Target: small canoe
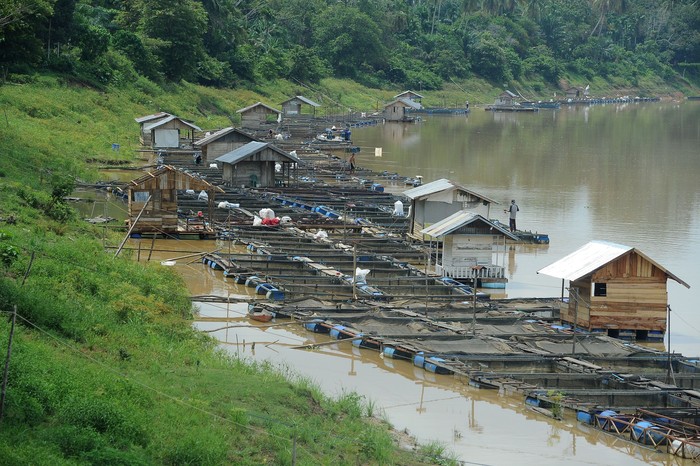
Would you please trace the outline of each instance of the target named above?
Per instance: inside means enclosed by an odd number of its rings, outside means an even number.
[[[275,315],[271,312],[264,310],[260,311],[256,311],[250,312],[249,313],[248,315],[250,319],[261,322],[268,322],[272,320],[274,316]]]

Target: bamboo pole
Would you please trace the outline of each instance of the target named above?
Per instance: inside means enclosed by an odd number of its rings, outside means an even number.
[[[127,241],[136,224],[145,210],[150,201],[152,196],[149,196],[143,207],[139,213],[137,217],[131,225],[125,237],[119,247],[115,253],[114,258],[116,258],[120,252]]]

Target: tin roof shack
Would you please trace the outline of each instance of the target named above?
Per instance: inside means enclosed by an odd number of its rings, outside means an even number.
[[[162,149],[181,148],[181,146],[188,146],[192,147],[195,139],[195,131],[201,132],[200,128],[174,115],[145,124],[142,130],[144,145],[149,145],[155,149]]]
[[[314,102],[302,96],[296,96],[283,102],[282,103],[282,114],[284,118],[298,118],[302,116],[316,117],[316,109],[320,107],[320,104]],[[302,110],[306,104],[311,107],[312,113],[310,114],[303,114]]]
[[[409,90],[407,90],[395,96],[394,95],[394,99],[400,99],[404,98],[416,102],[420,104],[422,100],[423,96],[413,91]]]
[[[627,337],[641,339],[663,339],[666,328],[667,294],[667,279],[670,278],[689,288],[687,284],[635,248],[604,241],[591,241],[579,249],[537,272],[562,279],[562,288],[565,280],[569,280],[569,300],[560,311],[562,321],[590,331],[600,331],[614,337]]]
[[[519,105],[517,101],[518,97],[517,95],[508,90],[506,90],[497,97],[494,102],[494,106],[512,106]]]
[[[259,102],[236,111],[241,115],[241,125],[243,128],[256,129],[262,129],[271,124],[275,124],[280,123],[282,112],[260,102]]]
[[[403,192],[411,201],[410,210],[411,223],[409,227],[409,235],[417,236],[421,230],[459,211],[466,210],[479,214],[486,218],[490,218],[490,212],[491,204],[498,204],[498,202],[476,193],[458,184],[446,179],[440,179]]]
[[[178,191],[194,190],[198,192],[205,191],[208,195],[209,216],[213,211],[215,192],[224,192],[222,189],[192,175],[168,165],[165,165],[137,179],[133,180],[127,185],[128,195],[128,224],[132,232],[143,233],[176,234],[184,230],[179,228],[177,207],[178,197]],[[203,220],[200,224],[204,230]]]
[[[293,155],[284,151],[269,143],[254,141],[244,145],[215,159],[217,163],[223,163],[223,181],[230,186],[255,187],[272,187],[278,185],[288,185],[291,173],[292,165],[301,163],[300,159]],[[279,179],[276,173],[276,164],[280,165]]]
[[[571,87],[565,90],[566,98],[568,100],[575,100],[580,99],[584,97],[584,91],[582,88],[578,87]]]
[[[198,140],[194,144],[194,148],[202,151],[202,159],[205,165],[215,160],[222,155],[226,154],[250,142],[257,141],[254,137],[238,129],[231,127],[227,127]]]
[[[407,122],[415,121],[415,117],[409,115],[408,113],[411,109],[418,110],[422,108],[421,104],[407,98],[399,98],[385,105],[383,112],[383,117],[386,121]]]
[[[151,146],[151,133],[145,131],[145,127],[154,123],[154,122],[162,120],[171,116],[171,114],[164,112],[159,112],[157,113],[136,118],[135,117],[135,121],[140,124],[140,141],[141,145],[147,146]]]
[[[503,264],[506,251],[506,238],[517,241],[517,237],[504,228],[473,212],[462,210],[422,230],[422,234],[437,239],[437,260],[435,266],[435,272],[442,275],[456,279],[468,279],[481,281],[483,285],[487,283],[492,286],[496,283],[502,283],[505,287],[505,267],[497,264]]]

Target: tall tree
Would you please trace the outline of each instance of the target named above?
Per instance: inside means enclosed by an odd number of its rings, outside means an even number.
[[[201,3],[191,0],[143,0],[143,29],[147,36],[152,39],[156,54],[160,59],[165,76],[172,81],[193,80],[197,77],[197,65],[206,59],[203,39],[207,24],[207,14]]]

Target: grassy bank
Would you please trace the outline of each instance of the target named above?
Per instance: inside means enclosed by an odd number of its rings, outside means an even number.
[[[263,97],[246,92],[223,92],[186,85],[164,90],[141,81],[128,90],[101,92],[68,83],[61,78],[42,76],[25,83],[0,87],[0,300],[0,348],[7,349],[11,328],[10,314],[17,309],[3,418],[0,424],[0,464],[111,464],[115,465],[166,464],[320,464],[435,464],[440,448],[430,447],[421,454],[398,449],[388,425],[367,415],[375,414],[372,402],[350,393],[331,401],[313,383],[268,367],[242,362],[217,350],[216,342],[192,330],[192,309],[183,282],[171,269],[132,261],[126,252],[116,258],[102,246],[102,230],[82,221],[62,199],[70,191],[74,179],[97,180],[99,165],[115,162],[139,163],[135,117],[163,109],[190,119],[205,129],[229,125],[236,109]],[[280,100],[286,89],[276,85],[273,99]],[[121,143],[120,152],[111,151],[111,143]],[[117,244],[121,237],[107,237],[109,244]]]
[[[216,342],[192,330],[192,309],[181,278],[165,267],[133,262],[126,253],[115,258],[103,249],[102,230],[80,220],[63,199],[76,179],[99,181],[99,167],[108,164],[142,165],[135,117],[161,111],[176,114],[207,130],[237,123],[236,110],[259,100],[273,106],[293,95],[304,95],[343,108],[372,112],[400,91],[367,89],[346,81],[327,79],[313,90],[287,82],[273,82],[252,90],[218,90],[186,84],[162,88],[142,79],[125,88],[99,91],[53,76],[35,76],[0,87],[0,310],[6,318],[0,319],[0,350],[7,348],[11,326],[8,316],[16,307],[18,314],[0,436],[0,464],[291,464],[295,457],[298,464],[435,464],[442,449],[436,444],[417,454],[397,449],[388,425],[367,415],[375,414],[372,402],[349,393],[334,401],[323,396],[315,385],[264,365],[249,365],[217,351]],[[501,91],[482,81],[452,84],[441,91],[425,93],[424,104],[431,106],[489,102]],[[534,83],[523,83],[520,91],[532,98],[544,98],[554,91]],[[614,84],[594,83],[592,95],[614,95]],[[670,95],[681,90],[683,85],[652,85]],[[108,237],[109,245],[119,244],[121,237]],[[120,151],[111,150],[114,143],[120,144]]]

